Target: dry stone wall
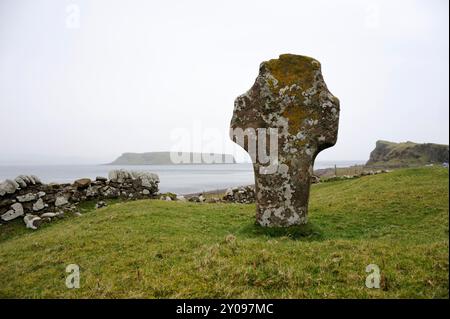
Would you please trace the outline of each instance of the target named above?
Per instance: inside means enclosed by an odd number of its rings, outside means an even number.
[[[78,206],[81,202],[91,200],[101,201],[107,199],[137,199],[154,198],[158,192],[159,177],[154,173],[119,170],[114,170],[109,173],[109,178],[98,177],[94,180],[86,178],[77,180],[72,183],[62,184],[51,183],[46,185],[37,177],[33,175],[21,175],[13,179],[9,179],[0,183],[0,223],[5,223],[21,217],[28,228],[36,229],[43,222],[62,217],[67,213],[77,213]]]

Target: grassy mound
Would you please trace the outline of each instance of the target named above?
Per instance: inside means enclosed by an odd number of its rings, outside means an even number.
[[[239,297],[260,298],[448,298],[448,230],[448,170],[440,168],[401,169],[394,172],[352,180],[313,185],[308,226],[285,229],[265,229],[254,225],[254,205],[224,204],[197,204],[151,200],[120,203],[73,218],[49,224],[36,231],[23,230],[23,224],[2,225],[0,231],[0,297],[115,298]],[[81,268],[81,288],[68,290],[65,285],[66,265],[76,263]],[[379,265],[381,272],[381,289],[370,289],[365,286],[366,268],[370,264]]]

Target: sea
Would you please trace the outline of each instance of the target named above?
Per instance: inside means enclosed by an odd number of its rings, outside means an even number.
[[[13,179],[19,175],[36,175],[45,183],[55,182],[56,183],[70,183],[77,179],[84,178],[89,178],[94,179],[98,176],[108,177],[108,171],[116,169],[120,169],[146,171],[158,174],[160,181],[160,192],[171,192],[179,194],[186,194],[210,191],[231,187],[254,184],[254,175],[251,163],[240,163],[238,164],[207,164],[185,165],[125,165],[121,166],[111,165],[0,165],[0,181],[7,179]],[[334,167],[345,167],[362,164],[365,161],[316,161],[314,169]]]

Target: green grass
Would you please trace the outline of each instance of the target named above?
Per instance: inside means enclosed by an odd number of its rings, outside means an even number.
[[[78,218],[70,218],[46,225],[37,231],[24,230],[21,223],[0,226],[0,297],[113,298],[315,298],[448,298],[449,219],[448,214],[448,169],[434,168],[402,169],[391,173],[363,177],[358,179],[313,185],[312,190],[308,226],[283,229],[266,229],[254,225],[254,205],[224,204],[202,204],[149,200],[113,204],[106,208],[89,212]],[[72,263],[79,264],[81,271],[81,289],[67,289],[65,285],[65,267]],[[365,288],[366,268],[368,264],[377,264],[381,270],[381,289]]]

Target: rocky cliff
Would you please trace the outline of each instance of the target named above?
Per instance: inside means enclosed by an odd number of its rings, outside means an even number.
[[[449,159],[449,145],[443,145],[430,143],[420,144],[412,142],[397,143],[386,141],[380,141],[382,140],[376,142],[376,148],[371,152],[369,161],[366,164],[366,166],[377,167],[403,167],[418,166],[430,164],[437,164],[448,163]]]

